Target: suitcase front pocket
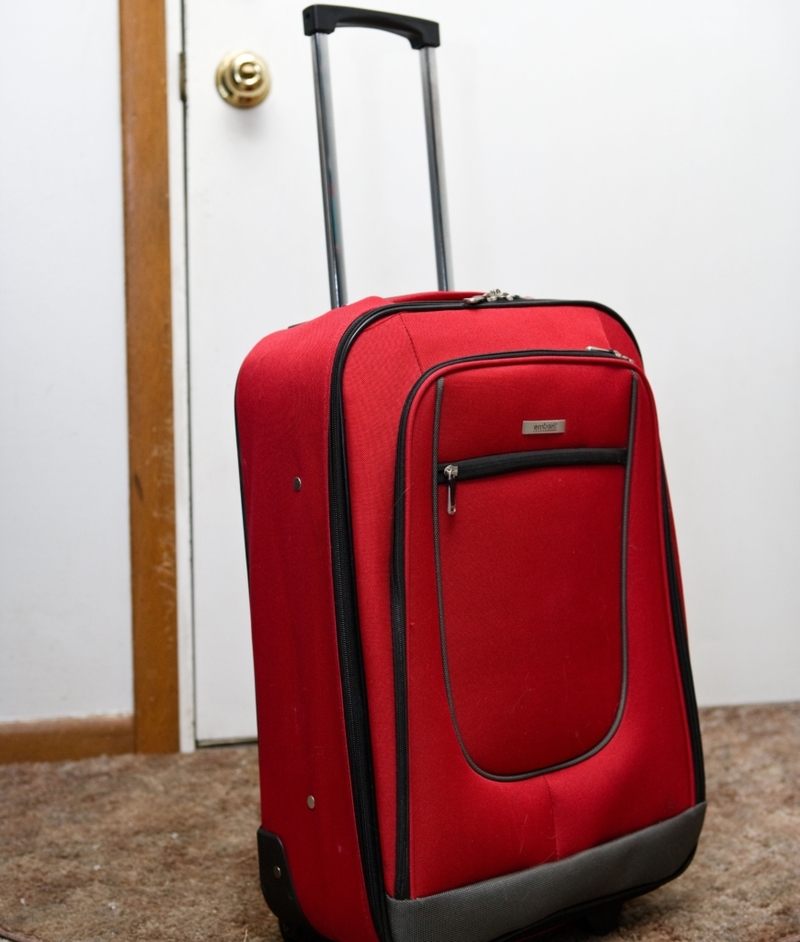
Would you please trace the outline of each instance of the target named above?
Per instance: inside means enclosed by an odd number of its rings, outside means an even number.
[[[544,448],[442,461],[440,431],[445,379],[438,380],[434,440],[436,459],[434,494],[434,543],[442,661],[452,722],[464,757],[476,772],[493,779],[525,778],[578,762],[599,750],[613,734],[624,706],[626,655],[624,599],[625,593],[627,499],[635,397],[633,388],[627,446]]]

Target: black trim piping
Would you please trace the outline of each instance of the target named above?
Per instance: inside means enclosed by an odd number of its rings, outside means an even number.
[[[380,941],[390,942],[391,937],[385,903],[383,873],[377,825],[377,809],[365,679],[359,627],[347,470],[344,420],[341,397],[341,379],[346,353],[349,348],[348,342],[343,356],[334,360],[329,437],[329,492],[333,586],[345,726],[357,831],[366,890],[373,922]],[[354,334],[349,330],[342,339],[352,341]]]
[[[377,935],[382,942],[391,942],[385,903],[383,871],[377,821],[377,809],[365,682],[358,617],[348,480],[342,386],[345,362],[354,342],[361,332],[377,321],[396,313],[468,309],[463,301],[448,300],[439,302],[411,302],[391,304],[370,310],[356,318],[343,333],[336,350],[332,366],[328,460],[332,574],[345,725],[358,838],[368,900]],[[481,308],[588,307],[609,315],[623,327],[639,351],[635,338],[625,321],[612,309],[595,302],[543,300],[526,300],[486,302]]]
[[[697,805],[705,800],[705,776],[701,734],[688,645],[688,636],[684,609],[676,565],[671,516],[671,508],[667,480],[662,456],[661,464],[662,504],[668,581],[674,633],[686,708],[691,741],[695,783],[695,798]]]
[[[237,462],[239,474],[239,485],[243,525],[243,533],[248,585],[248,591],[250,584],[249,551],[249,546],[244,486],[244,477],[241,447],[241,440],[239,427],[238,412],[236,408],[236,394],[238,391],[238,377],[236,387],[234,394],[234,415],[235,433],[237,453]]]

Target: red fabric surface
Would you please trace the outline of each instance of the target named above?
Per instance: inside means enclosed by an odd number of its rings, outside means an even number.
[[[630,398],[630,380],[605,361],[595,362],[590,368],[574,366],[566,373],[563,366],[545,365],[538,358],[536,370],[496,361],[453,373],[448,377],[443,401],[439,443],[439,462],[455,461],[478,456],[543,449],[593,447],[623,448],[627,445]],[[565,433],[557,434],[523,435],[523,420],[565,419]]]
[[[367,902],[357,838],[344,726],[331,576],[328,497],[328,413],[332,358],[340,335],[356,315],[381,303],[382,299],[367,299],[313,321],[268,336],[251,351],[240,371],[236,396],[248,541],[250,594],[257,696],[262,824],[282,839],[300,906],[314,928],[325,937],[340,942],[373,942],[376,938]],[[303,481],[300,492],[292,488],[295,476]],[[313,811],[306,805],[309,794],[316,798]]]
[[[531,350],[583,350],[587,345],[605,348],[609,347],[603,321],[609,319],[592,308],[569,307],[502,309],[479,307],[439,312],[408,312],[401,315],[408,329],[421,364],[426,369],[446,360],[492,352]]]
[[[601,312],[600,316],[608,341],[609,347],[630,358],[639,367],[644,368],[641,357],[632,338],[621,324],[611,316]]]
[[[353,539],[359,600],[359,618],[367,684],[379,816],[383,825],[381,841],[386,892],[393,892],[395,875],[394,825],[396,804],[395,714],[389,580],[393,508],[394,467],[399,419],[405,395],[421,373],[407,333],[400,318],[392,317],[369,328],[356,343],[357,354],[349,356],[344,377],[347,424],[348,468],[353,524]],[[366,449],[360,444],[366,438]]]
[[[670,615],[661,508],[660,462],[655,405],[645,380],[640,387],[630,511],[628,612],[630,673],[626,708],[619,734],[591,761],[591,775],[585,779],[558,772],[550,783],[559,824],[559,856],[566,856],[592,844],[610,840],[627,830],[633,830],[677,814],[694,803],[694,781],[690,740]],[[602,796],[602,814],[598,814],[597,795]]]
[[[629,670],[628,691],[622,722],[611,742],[590,759],[564,770],[516,783],[490,781],[470,769],[461,754],[449,714],[440,651],[432,546],[433,542],[429,491],[432,459],[433,376],[412,412],[407,449],[408,472],[406,492],[411,824],[412,896],[423,896],[572,854],[676,814],[694,803],[690,748],[668,607],[660,514],[659,458],[652,400],[645,382],[641,381],[633,468],[629,546],[628,615]],[[630,375],[630,365],[619,361],[598,367]],[[457,491],[459,503],[470,482],[464,482]],[[580,685],[572,693],[582,695]]]
[[[591,759],[569,769],[516,783],[496,782],[476,774],[463,759],[450,719],[440,651],[432,531],[433,389],[430,382],[416,399],[410,420],[406,495],[412,896],[422,896],[564,856],[675,814],[693,803],[690,746],[669,614],[661,529],[657,431],[648,389],[641,383],[631,502],[629,605],[630,685],[621,727],[610,743]],[[300,904],[316,931],[338,942],[374,940],[359,857],[345,739],[331,579],[327,469],[330,370],[337,341],[356,314],[387,302],[375,297],[263,340],[243,365],[237,395],[247,518],[260,751],[263,825],[283,839]],[[395,843],[395,742],[389,580],[395,454],[400,411],[412,385],[423,371],[443,360],[500,351],[613,347],[632,357],[633,346],[613,319],[591,308],[556,308],[403,313],[375,323],[355,341],[344,374],[344,395],[356,572],[379,816],[379,831],[388,892],[393,891]],[[593,409],[601,390],[608,403],[623,395],[609,377],[630,375],[628,363],[587,361],[586,383],[573,368],[575,403],[584,403],[560,438],[573,444],[624,445],[625,431],[613,409]],[[528,408],[509,383],[498,400],[469,404],[473,418],[484,407],[480,432],[455,420],[442,447],[467,445],[493,453],[519,430],[498,429],[493,417],[501,408]],[[547,657],[573,662],[571,642],[551,632]],[[566,418],[538,413],[560,404],[546,399],[556,379],[535,391],[537,412],[523,418]],[[576,667],[592,696],[607,701],[603,683],[585,664]],[[464,690],[477,685],[480,655],[458,668]],[[497,676],[510,671],[512,684],[524,683],[511,659],[500,659]],[[529,527],[545,524],[553,531],[570,524],[531,513]],[[532,437],[523,448],[552,447],[550,436]],[[597,554],[582,545],[583,567]],[[291,487],[295,475],[304,481],[299,493]],[[447,372],[456,403],[455,371]],[[317,800],[313,812],[305,804],[309,793]],[[466,489],[484,482],[464,482],[458,500]],[[464,403],[472,397],[465,377]]]
[[[407,312],[380,320],[359,334],[348,357],[343,381],[354,550],[359,600],[359,618],[366,672],[385,885],[388,893],[394,892],[396,802],[395,716],[389,578],[394,471],[400,413],[411,386],[424,370],[447,358],[532,347],[581,349],[587,345],[609,346],[597,310],[580,308],[494,310],[479,308],[430,312]],[[390,302],[437,300],[470,296],[462,291],[444,295],[436,293],[394,298]]]
[[[581,755],[599,743],[611,728],[618,709],[622,679],[622,651],[620,605],[621,533],[624,468],[617,466],[536,469],[456,483],[457,514],[446,513],[446,485],[440,485],[439,516],[442,577],[450,681],[457,722],[468,756],[484,771],[498,775],[514,775],[556,765]],[[445,382],[440,421],[438,462],[541,448],[626,447],[630,406],[630,372],[593,363],[503,365],[496,362],[454,372]],[[566,420],[564,434],[522,435],[523,418]]]
[[[621,695],[622,653],[620,608],[621,530],[624,468],[615,466],[536,469],[461,483],[457,486],[457,514],[447,515],[445,486],[440,486],[439,521],[447,657],[456,718],[467,753],[480,769],[495,775],[514,775],[546,768],[580,756],[599,743],[612,727]]]

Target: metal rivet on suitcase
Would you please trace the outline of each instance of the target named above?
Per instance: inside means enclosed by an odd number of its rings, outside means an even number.
[[[282,872],[280,867],[276,865],[276,866],[273,867],[273,875],[276,879],[280,879],[282,875]]]
[[[295,477],[293,482],[293,486],[295,491],[300,491],[302,484],[301,480],[299,477]]]
[[[309,795],[307,799],[307,804],[310,809],[314,809],[315,805],[315,800],[314,796],[310,795]]]

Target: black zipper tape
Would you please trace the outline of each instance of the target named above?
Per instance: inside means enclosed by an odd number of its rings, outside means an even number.
[[[347,457],[342,385],[345,364],[356,338],[370,325],[386,317],[408,311],[419,312],[470,309],[463,301],[411,302],[391,304],[371,310],[356,318],[342,335],[333,359],[330,404],[328,471],[333,586],[345,726],[358,839],[367,896],[376,932],[381,942],[392,942],[386,907],[365,679],[359,626],[347,465]],[[597,310],[608,315],[620,323],[638,349],[635,339],[629,327],[617,313],[603,305],[588,301],[516,300],[485,302],[481,308],[583,307]],[[395,666],[396,684],[400,674],[405,675],[404,655],[399,668]],[[400,765],[400,744],[398,740],[398,770]],[[594,352],[586,351],[580,355],[591,356]]]
[[[457,482],[488,477],[529,469],[589,465],[625,465],[627,460],[627,448],[564,448],[562,449],[546,449],[522,452],[506,453],[465,459],[438,464],[437,480],[439,484],[449,484],[450,480],[447,475],[445,469],[453,466],[457,467]]]

